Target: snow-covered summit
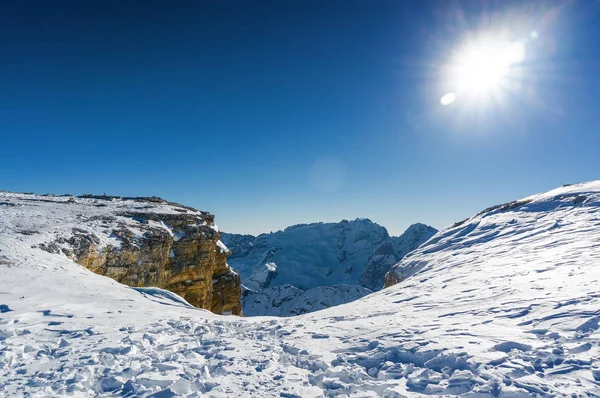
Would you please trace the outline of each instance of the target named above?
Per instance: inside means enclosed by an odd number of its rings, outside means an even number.
[[[359,279],[374,249],[389,237],[385,228],[368,220],[358,220],[351,221],[344,220],[338,223],[324,223],[302,224],[291,226],[282,231],[260,235],[251,240],[250,250],[242,249],[247,241],[244,236],[224,233],[222,239],[232,252],[228,262],[241,274],[245,286],[254,289],[259,289],[290,284],[301,289],[306,289],[319,286],[342,284],[357,284]],[[273,263],[277,265],[276,273],[268,279],[256,277],[262,275],[267,263]],[[243,256],[237,255],[246,252]]]
[[[286,315],[284,308],[290,309],[289,315],[313,311],[351,301],[374,290],[382,289],[386,272],[405,255],[416,248],[434,234],[436,230],[423,224],[412,225],[401,237],[391,237],[385,228],[366,218],[358,218],[352,221],[344,220],[338,223],[318,223],[293,225],[275,233],[262,234],[256,237],[250,235],[222,234],[223,241],[232,252],[228,262],[240,273],[244,285],[250,289],[243,297],[245,315]],[[356,286],[349,290],[348,285]],[[287,304],[281,307],[281,301]]]

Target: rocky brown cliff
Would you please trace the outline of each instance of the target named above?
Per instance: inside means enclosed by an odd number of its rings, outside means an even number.
[[[48,196],[44,197],[37,196],[34,200],[56,202],[60,208],[71,210],[64,213],[74,216],[75,224],[71,225],[67,219],[61,229],[70,228],[70,232],[57,233],[55,240],[39,243],[39,248],[55,253],[61,253],[96,273],[110,277],[121,283],[134,287],[159,287],[177,293],[194,306],[206,309],[218,314],[242,315],[241,298],[241,281],[239,275],[229,267],[226,260],[230,252],[220,241],[220,234],[214,222],[214,215],[157,198],[126,198],[88,195],[81,198]]]

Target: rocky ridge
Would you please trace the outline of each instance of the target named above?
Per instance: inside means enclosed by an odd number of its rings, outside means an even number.
[[[33,246],[51,253],[61,254],[96,273],[133,287],[160,287],[176,293],[193,305],[220,314],[242,314],[240,276],[227,265],[227,258],[230,252],[220,240],[220,234],[214,222],[214,215],[156,197],[144,198],[134,198],[85,195],[81,197],[47,195],[17,194],[0,192],[0,206],[14,210],[2,215],[2,228],[15,228],[15,233],[27,236]],[[19,217],[37,218],[41,224],[49,223],[53,233],[40,234],[38,228],[24,230],[19,227]]]

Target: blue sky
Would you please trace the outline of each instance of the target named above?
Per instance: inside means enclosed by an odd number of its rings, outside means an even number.
[[[471,2],[329,1],[185,1],[169,2],[125,1],[39,1],[3,2],[0,6],[0,188],[11,191],[159,196],[213,212],[222,230],[244,233],[269,232],[297,223],[369,217],[397,235],[413,222],[423,222],[441,228],[489,206],[568,183],[598,179],[600,168],[600,117],[598,95],[600,91],[600,1]],[[519,68],[520,84],[505,92],[501,101],[460,102],[442,108],[438,99],[445,93],[443,67],[452,51],[474,32],[502,29],[517,39],[539,34],[528,46],[526,60]]]

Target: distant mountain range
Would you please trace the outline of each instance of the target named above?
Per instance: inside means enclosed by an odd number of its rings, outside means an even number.
[[[352,221],[344,220],[338,223],[318,223],[294,225],[282,231],[257,236],[223,233],[220,238],[232,253],[227,262],[241,275],[244,286],[243,303],[245,315],[270,315],[287,316],[309,312],[352,301],[383,287],[385,274],[408,253],[417,248],[435,234],[437,230],[423,224],[413,224],[399,237],[390,236],[385,228],[367,219],[357,219]]]

